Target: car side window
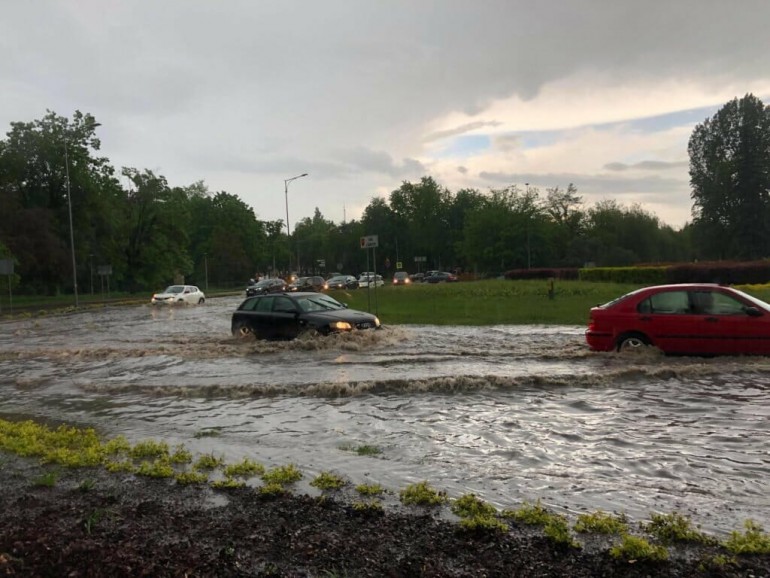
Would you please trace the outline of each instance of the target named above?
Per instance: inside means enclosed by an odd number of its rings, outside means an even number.
[[[251,299],[246,301],[241,305],[240,309],[244,311],[254,311],[259,301],[259,299]]]
[[[257,306],[255,310],[259,312],[271,312],[272,309],[273,299],[272,297],[263,297],[257,300]]]
[[[286,297],[278,297],[274,299],[273,310],[275,312],[292,313],[296,312],[296,308],[292,300]]]
[[[637,311],[640,313],[652,313],[652,308],[651,301],[649,298],[640,302],[637,306]]]
[[[715,315],[747,315],[744,304],[730,296],[717,292],[711,292],[712,300],[710,314]]]
[[[650,298],[651,313],[660,314],[686,314],[690,312],[689,298],[687,291],[667,291],[653,294]]]

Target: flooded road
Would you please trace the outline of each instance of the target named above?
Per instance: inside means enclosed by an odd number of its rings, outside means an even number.
[[[627,513],[633,521],[646,520],[651,512],[681,512],[708,531],[721,535],[741,526],[746,517],[770,527],[770,358],[667,358],[651,353],[624,355],[589,353],[580,326],[449,327],[406,325],[350,335],[303,339],[288,343],[242,342],[230,337],[230,315],[242,298],[211,299],[204,306],[179,308],[123,307],[0,323],[0,418],[27,418],[94,427],[107,437],[123,434],[132,441],[158,437],[198,452],[216,452],[232,462],[246,456],[268,465],[295,463],[309,478],[323,470],[334,470],[356,483],[377,482],[393,492],[422,479],[455,497],[471,491],[503,509],[540,499],[544,505],[570,515],[598,509]],[[364,444],[382,449],[378,456],[360,456],[351,450]]]

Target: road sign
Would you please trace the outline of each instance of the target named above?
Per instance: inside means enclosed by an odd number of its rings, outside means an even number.
[[[398,269],[402,269],[403,267],[403,265],[401,261],[397,261],[396,264],[396,268]]]
[[[427,257],[425,256],[415,256],[414,258],[414,262],[416,263],[425,262],[427,261]]]
[[[364,236],[360,238],[360,247],[363,249],[374,248],[378,247],[378,235],[367,235],[369,236]]]

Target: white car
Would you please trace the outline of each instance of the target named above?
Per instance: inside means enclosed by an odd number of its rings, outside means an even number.
[[[370,285],[375,287],[384,286],[385,283],[381,275],[372,273],[364,273],[358,278],[358,283],[360,288],[368,288]]]
[[[168,287],[162,292],[153,294],[151,301],[152,305],[165,304],[203,304],[205,301],[205,295],[198,287],[187,285],[173,285]]]

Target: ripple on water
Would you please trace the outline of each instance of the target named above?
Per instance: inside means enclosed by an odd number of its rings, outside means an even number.
[[[54,421],[95,425],[108,435],[122,433],[131,439],[159,436],[203,452],[216,451],[236,459],[246,456],[268,463],[292,462],[313,471],[336,468],[356,481],[376,481],[394,489],[425,478],[453,493],[474,492],[503,508],[534,500],[572,512],[602,509],[644,518],[651,511],[680,511],[693,516],[704,528],[726,533],[748,517],[770,524],[770,360],[763,358],[667,358],[654,351],[636,355],[598,354],[587,351],[580,327],[465,327],[405,326],[323,338],[309,337],[289,342],[238,341],[229,335],[229,316],[238,298],[200,307],[165,310],[140,307],[14,323],[0,335],[0,386],[6,415],[28,415]],[[342,447],[377,446],[383,451],[377,457],[360,456]],[[218,437],[197,438],[196,433],[218,431]]]

